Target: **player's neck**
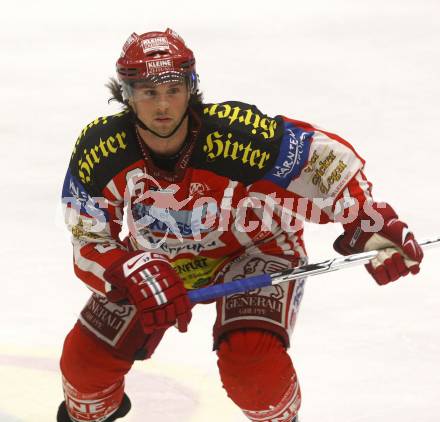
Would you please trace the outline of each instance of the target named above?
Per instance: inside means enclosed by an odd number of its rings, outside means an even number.
[[[168,138],[161,138],[155,135],[151,132],[147,130],[137,127],[137,130],[142,140],[148,147],[152,151],[157,155],[162,156],[170,156],[176,154],[182,147],[184,143],[187,136],[188,130],[188,117],[186,117],[177,131],[173,135]]]

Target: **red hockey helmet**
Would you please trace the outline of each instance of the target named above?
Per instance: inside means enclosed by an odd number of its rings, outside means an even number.
[[[130,91],[134,82],[148,80],[154,83],[162,83],[186,80],[191,93],[196,93],[198,88],[198,77],[196,73],[195,63],[195,59],[192,51],[186,47],[184,40],[175,32],[169,28],[164,32],[150,32],[139,35],[134,33],[128,38],[123,47],[121,55],[116,64],[117,75],[123,89],[124,97],[130,97]]]

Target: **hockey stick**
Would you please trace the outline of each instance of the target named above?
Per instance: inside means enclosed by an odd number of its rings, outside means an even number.
[[[368,252],[364,252],[347,256],[332,258],[328,260],[278,272],[270,274],[265,274],[253,276],[245,279],[238,280],[194,290],[188,292],[188,296],[193,303],[201,302],[236,293],[243,293],[255,289],[269,286],[301,278],[330,272],[364,263],[372,259],[377,255],[378,251],[374,250]],[[424,250],[431,247],[440,246],[440,237],[427,239],[419,243]]]

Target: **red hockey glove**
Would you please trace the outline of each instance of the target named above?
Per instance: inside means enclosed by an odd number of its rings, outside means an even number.
[[[137,252],[129,258],[117,262],[105,271],[104,276],[115,287],[124,291],[131,302],[135,305],[139,312],[144,331],[150,333],[156,329],[169,327],[175,324],[180,332],[186,332],[192,315],[191,310],[192,306],[187,295],[183,282],[166,258],[160,254],[145,252]]]
[[[417,274],[420,270],[419,265],[423,257],[423,251],[406,224],[398,219],[397,215],[391,206],[385,203],[369,203],[367,209],[361,211],[355,221],[344,225],[345,232],[334,241],[334,249],[342,255],[346,255],[373,250],[380,250],[377,256],[366,265],[367,270],[380,285],[386,284],[410,273]]]

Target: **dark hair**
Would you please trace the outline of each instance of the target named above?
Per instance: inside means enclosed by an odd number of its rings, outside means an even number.
[[[128,103],[123,99],[122,88],[119,82],[113,77],[111,77],[108,83],[104,85],[110,90],[111,96],[108,101],[109,103],[112,101],[116,101],[124,106],[125,109],[129,108]],[[189,106],[200,106],[203,102],[203,95],[198,89],[196,93],[190,95]]]

